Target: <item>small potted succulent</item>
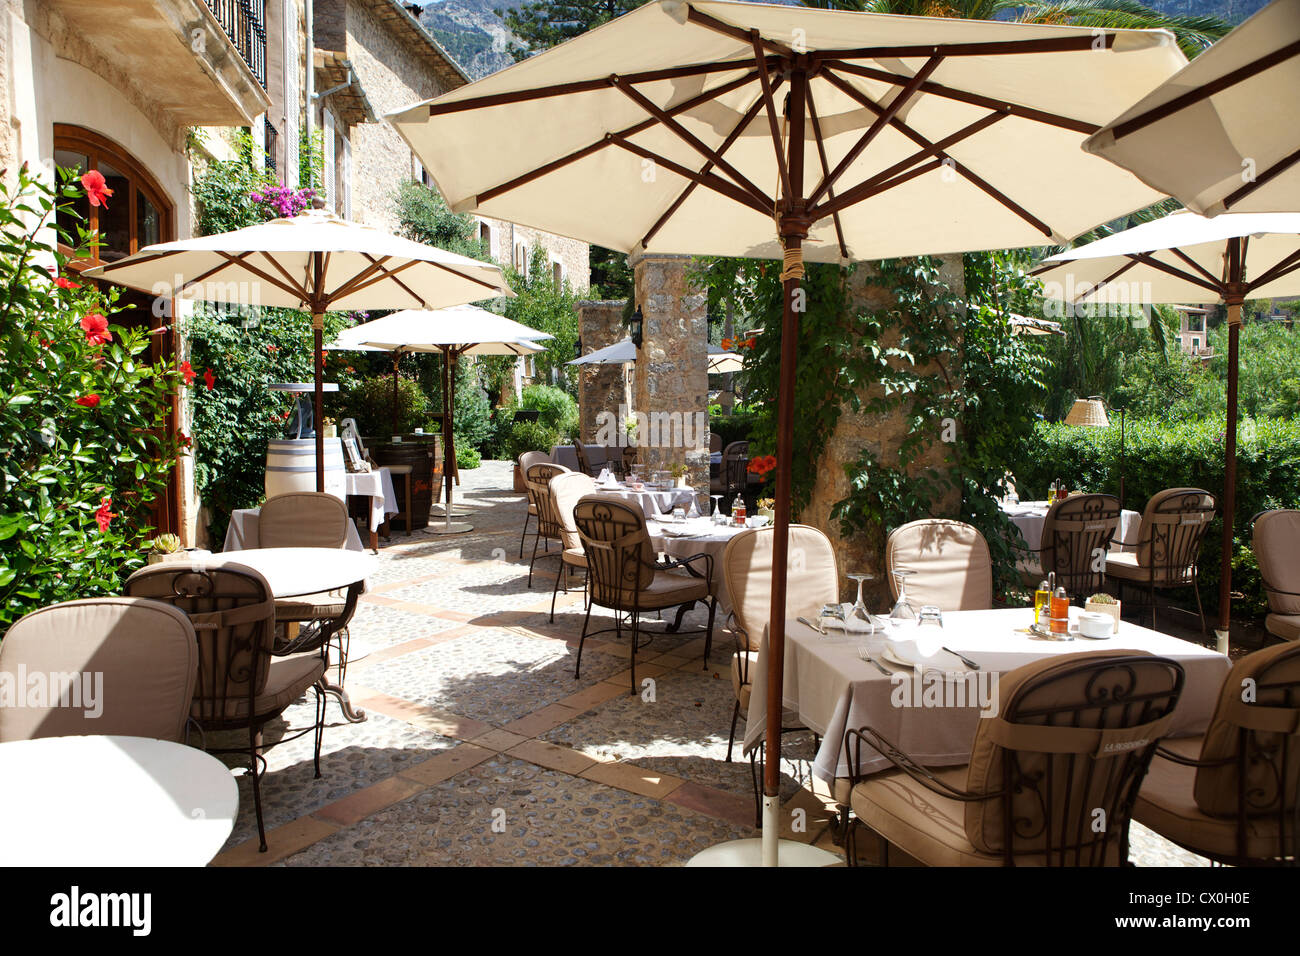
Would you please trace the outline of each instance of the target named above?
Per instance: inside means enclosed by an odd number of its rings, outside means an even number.
[[[774,521],[774,498],[770,497],[757,498],[756,504],[757,506],[757,514],[761,517],[767,518],[769,522]]]
[[[176,534],[164,533],[146,541],[148,548],[147,560],[149,565],[175,560],[175,556],[181,553],[181,541]]]
[[[689,488],[689,467],[684,463],[675,463],[669,466],[670,473],[675,480],[675,484],[677,488]]]
[[[1121,602],[1111,595],[1104,593],[1095,593],[1088,598],[1085,604],[1085,611],[1106,614],[1114,618],[1114,633],[1118,633],[1121,613]]]

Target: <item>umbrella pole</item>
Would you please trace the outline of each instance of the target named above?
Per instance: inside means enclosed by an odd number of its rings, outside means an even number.
[[[314,345],[314,420],[316,463],[316,492],[321,493],[325,492],[324,462],[323,401],[323,312],[314,311],[312,318]]]
[[[444,482],[445,488],[444,523],[442,527],[433,526],[432,531],[437,534],[457,534],[472,531],[474,526],[466,522],[452,522],[455,446],[453,433],[455,362],[460,358],[454,347],[444,346],[442,350],[444,359],[442,371],[443,415],[442,427],[444,458]]]
[[[1239,336],[1241,318],[1241,299],[1227,303],[1229,332],[1228,376],[1225,433],[1225,458],[1221,568],[1218,625],[1216,629],[1217,649],[1226,654],[1230,646],[1231,578],[1234,542],[1235,492],[1236,478],[1238,391]]]
[[[399,391],[399,368],[401,356],[401,350],[394,351],[393,366],[392,420],[392,436],[398,435],[398,425],[399,417],[398,413]]]

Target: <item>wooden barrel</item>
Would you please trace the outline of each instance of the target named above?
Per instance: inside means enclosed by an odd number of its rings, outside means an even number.
[[[414,440],[395,444],[390,442],[381,444],[367,442],[371,455],[379,466],[405,465],[411,467],[411,523],[407,531],[428,527],[431,506],[438,497],[438,488],[443,476],[443,449],[440,435],[423,435]],[[400,504],[404,503],[403,490],[400,486],[401,479],[395,479]],[[400,519],[394,519],[396,525],[401,523]]]
[[[265,490],[268,498],[291,492],[314,492],[316,488],[316,444],[314,439],[287,439],[273,440],[268,443],[265,474]],[[325,491],[341,499],[346,500],[346,473],[341,442],[335,438],[324,440],[324,453]]]

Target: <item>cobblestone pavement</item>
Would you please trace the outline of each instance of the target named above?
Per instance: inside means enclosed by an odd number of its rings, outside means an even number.
[[[580,592],[558,593],[554,624],[549,621],[556,560],[537,557],[532,587],[527,586],[532,537],[519,559],[523,496],[514,492],[508,463],[489,462],[463,474],[458,499],[472,509],[473,532],[461,535],[397,534],[380,549],[380,563],[352,623],[347,689],[367,720],[347,723],[333,699],[327,707],[320,780],[313,777],[311,733],[268,749],[262,792],[269,851],[260,854],[248,775],[238,772],[241,816],[216,865],[679,865],[714,842],[756,836],[750,762],[736,750],[732,763],[725,760],[734,698],[727,669],[732,637],[718,625],[708,667],[703,664],[705,612],[691,611],[676,635],[653,623],[654,636],[637,654],[638,693],[632,695],[628,644],[611,633],[587,639],[579,678],[574,675],[583,610]],[[833,849],[828,801],[809,775],[810,734],[787,734],[783,759],[784,835]],[[1132,857],[1138,865],[1205,865],[1203,861],[1134,824]],[[265,731],[268,743],[292,736],[314,721],[314,694],[307,694]],[[215,746],[240,746],[240,735],[213,735]],[[611,617],[594,611],[591,630],[613,625]],[[223,755],[230,767],[244,767],[238,755]]]

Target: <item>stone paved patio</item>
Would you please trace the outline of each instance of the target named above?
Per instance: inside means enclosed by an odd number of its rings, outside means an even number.
[[[580,679],[573,676],[582,616],[580,593],[559,594],[554,624],[549,620],[555,561],[538,561],[531,590],[527,585],[529,549],[517,558],[524,497],[512,492],[510,465],[486,461],[481,469],[463,472],[460,500],[474,509],[474,532],[459,536],[397,535],[380,551],[380,565],[353,621],[347,688],[369,719],[349,725],[333,701],[328,706],[320,780],[313,778],[311,734],[269,749],[262,790],[269,851],[258,853],[252,795],[246,775],[239,774],[240,818],[216,865],[678,865],[714,842],[756,836],[748,759],[725,760],[733,697],[727,669],[732,637],[717,627],[710,666],[703,667],[703,611],[688,614],[680,635],[658,635],[638,653],[637,680],[652,679],[654,694],[629,694],[628,648],[606,636],[587,640]],[[827,802],[809,777],[810,736],[787,735],[782,792],[787,812],[783,835],[831,848]],[[1140,866],[1202,865],[1206,863],[1134,824],[1132,857]],[[307,695],[266,731],[269,742],[309,726],[314,718],[314,695]],[[218,743],[239,745],[235,735]]]

